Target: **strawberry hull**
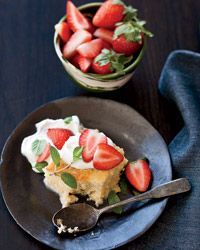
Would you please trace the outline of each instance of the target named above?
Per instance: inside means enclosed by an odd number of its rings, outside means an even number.
[[[57,54],[60,60],[63,65],[65,70],[70,76],[78,85],[91,91],[98,92],[112,91],[120,88],[124,85],[130,80],[133,75],[135,70],[140,62],[142,60],[146,45],[146,39],[144,39],[144,43],[137,55],[133,59],[122,72],[118,72],[104,75],[89,73],[84,73],[82,72],[68,61],[69,60],[64,59],[61,50],[61,46],[62,42],[59,37],[57,32],[55,32],[54,37],[54,46]],[[101,6],[101,3],[91,3],[80,6],[78,9],[83,13],[90,13],[94,14],[97,9]],[[66,20],[66,15],[58,22],[60,23]]]

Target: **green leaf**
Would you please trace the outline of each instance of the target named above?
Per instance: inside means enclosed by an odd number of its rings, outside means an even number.
[[[45,160],[44,162],[36,163],[35,166],[36,170],[40,173],[43,173],[43,168],[47,166],[48,164]]]
[[[50,154],[53,161],[56,166],[59,166],[60,164],[60,155],[58,151],[55,147],[51,146],[50,149]]]
[[[126,194],[128,194],[128,185],[125,179],[123,178],[121,178],[119,184],[121,191],[121,193]]]
[[[61,176],[62,181],[67,185],[72,188],[75,189],[77,188],[77,184],[76,180],[74,176],[70,174],[65,172],[66,173],[62,173]]]
[[[70,124],[72,121],[72,117],[66,117],[64,120],[64,121],[66,124]]]
[[[120,198],[118,196],[115,192],[116,191],[110,191],[109,195],[108,196],[108,204],[111,205],[116,203],[120,201]],[[112,209],[113,211],[114,212],[118,214],[121,214],[123,210],[122,207],[117,207]]]
[[[114,52],[116,51],[105,49],[103,49],[101,53],[95,59],[95,63],[97,63],[98,62],[100,66],[103,66],[109,63],[112,65],[110,67],[112,71],[120,72],[121,70],[122,72],[125,67],[125,65],[131,61],[133,57],[132,56],[128,57],[124,56],[124,54],[118,53]]]
[[[140,193],[137,191],[134,190],[132,191],[135,196],[139,195]]]
[[[115,39],[122,35],[126,38],[127,41],[131,41],[141,43],[142,41],[142,33],[150,37],[154,36],[153,35],[152,33],[143,27],[144,26],[146,22],[141,20],[130,20],[132,21],[125,22],[120,25],[119,24],[115,30],[113,38]]]
[[[73,151],[73,162],[74,162],[82,158],[83,147],[78,147],[80,146],[76,147]]]
[[[42,153],[46,145],[46,141],[44,140],[37,140],[39,139],[35,140],[32,144],[32,150],[35,155],[38,156]]]
[[[112,4],[121,5],[125,6],[126,5],[122,2],[124,1],[118,0],[113,0],[112,3]]]

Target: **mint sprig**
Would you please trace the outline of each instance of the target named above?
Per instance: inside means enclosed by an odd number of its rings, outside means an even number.
[[[73,151],[73,162],[74,162],[81,159],[82,157],[83,147],[78,147],[80,146],[76,147]]]
[[[127,57],[123,54],[117,53],[115,51],[106,49],[103,49],[99,55],[95,58],[94,62],[96,63],[98,62],[100,66],[103,66],[109,63],[110,63],[110,69],[113,71],[119,72],[120,71],[124,71],[122,70],[126,67],[124,66],[131,61],[133,57],[131,56]]]
[[[38,156],[41,154],[42,154],[43,151],[47,143],[45,140],[37,140],[39,139],[35,140],[32,144],[32,150],[35,155]]]
[[[60,164],[60,155],[58,151],[55,147],[51,146],[50,149],[50,154],[53,161],[56,166],[59,166]]]
[[[109,195],[108,196],[108,204],[111,205],[116,203],[120,201],[120,198],[118,196],[115,192],[116,191],[110,191]],[[118,214],[121,214],[123,210],[122,207],[117,207],[112,209],[113,211],[114,212]]]
[[[36,170],[40,173],[43,173],[43,168],[47,166],[48,164],[45,160],[44,162],[36,163],[35,166]]]
[[[62,181],[67,185],[72,188],[75,189],[77,188],[77,182],[74,176],[69,173],[65,173],[67,172],[63,173],[62,172],[61,177]]]
[[[72,117],[66,117],[64,120],[65,124],[70,124],[72,121]]]

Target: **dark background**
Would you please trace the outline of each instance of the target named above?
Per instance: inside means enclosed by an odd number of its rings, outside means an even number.
[[[143,0],[125,1],[139,9],[140,16],[148,22],[147,26],[155,35],[153,39],[149,39],[147,51],[143,60],[129,84],[116,92],[100,94],[92,94],[75,86],[67,76],[58,59],[54,50],[53,43],[54,26],[65,12],[65,0],[0,0],[0,115],[0,150],[2,149],[6,139],[18,123],[30,112],[42,104],[49,101],[67,96],[84,95],[90,95],[113,99],[130,105],[142,114],[163,136],[168,144],[182,126],[181,117],[173,104],[165,100],[158,92],[158,81],[161,70],[168,55],[174,49],[186,49],[199,52],[200,44],[199,30],[200,16],[200,1],[190,0]],[[49,249],[32,238],[17,226],[7,211],[2,198],[0,198],[0,249],[19,249],[24,250]],[[154,249],[159,248],[167,249],[167,238],[159,236],[159,225],[163,223],[164,213],[150,230],[144,235],[121,249],[151,249],[141,243],[155,236],[160,237],[158,243],[154,245]],[[90,1],[81,1],[73,1],[77,6]],[[180,250],[184,248],[184,240],[183,245],[179,245]],[[175,241],[173,249],[177,247]],[[163,226],[170,227],[170,224]]]

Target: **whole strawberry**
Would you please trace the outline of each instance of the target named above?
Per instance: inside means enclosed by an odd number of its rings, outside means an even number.
[[[95,58],[92,64],[92,69],[94,73],[101,74],[108,74],[114,72],[122,72],[126,64],[130,62],[132,60],[132,56],[128,57],[122,54],[119,54],[113,51],[114,50],[103,49],[99,55]]]
[[[124,16],[124,12],[125,8],[123,2],[119,0],[108,0],[103,3],[94,16],[93,20],[93,24],[98,27],[104,28],[113,29],[115,28],[115,24],[123,20]]]
[[[115,52],[126,54],[124,55],[128,56],[132,55],[138,52],[141,48],[143,44],[144,40],[144,35],[150,36],[151,38],[152,34],[152,33],[148,31],[143,27],[145,23],[144,21],[134,20],[136,21],[132,20],[130,21],[118,24],[118,26],[116,29],[115,28],[112,45]]]

